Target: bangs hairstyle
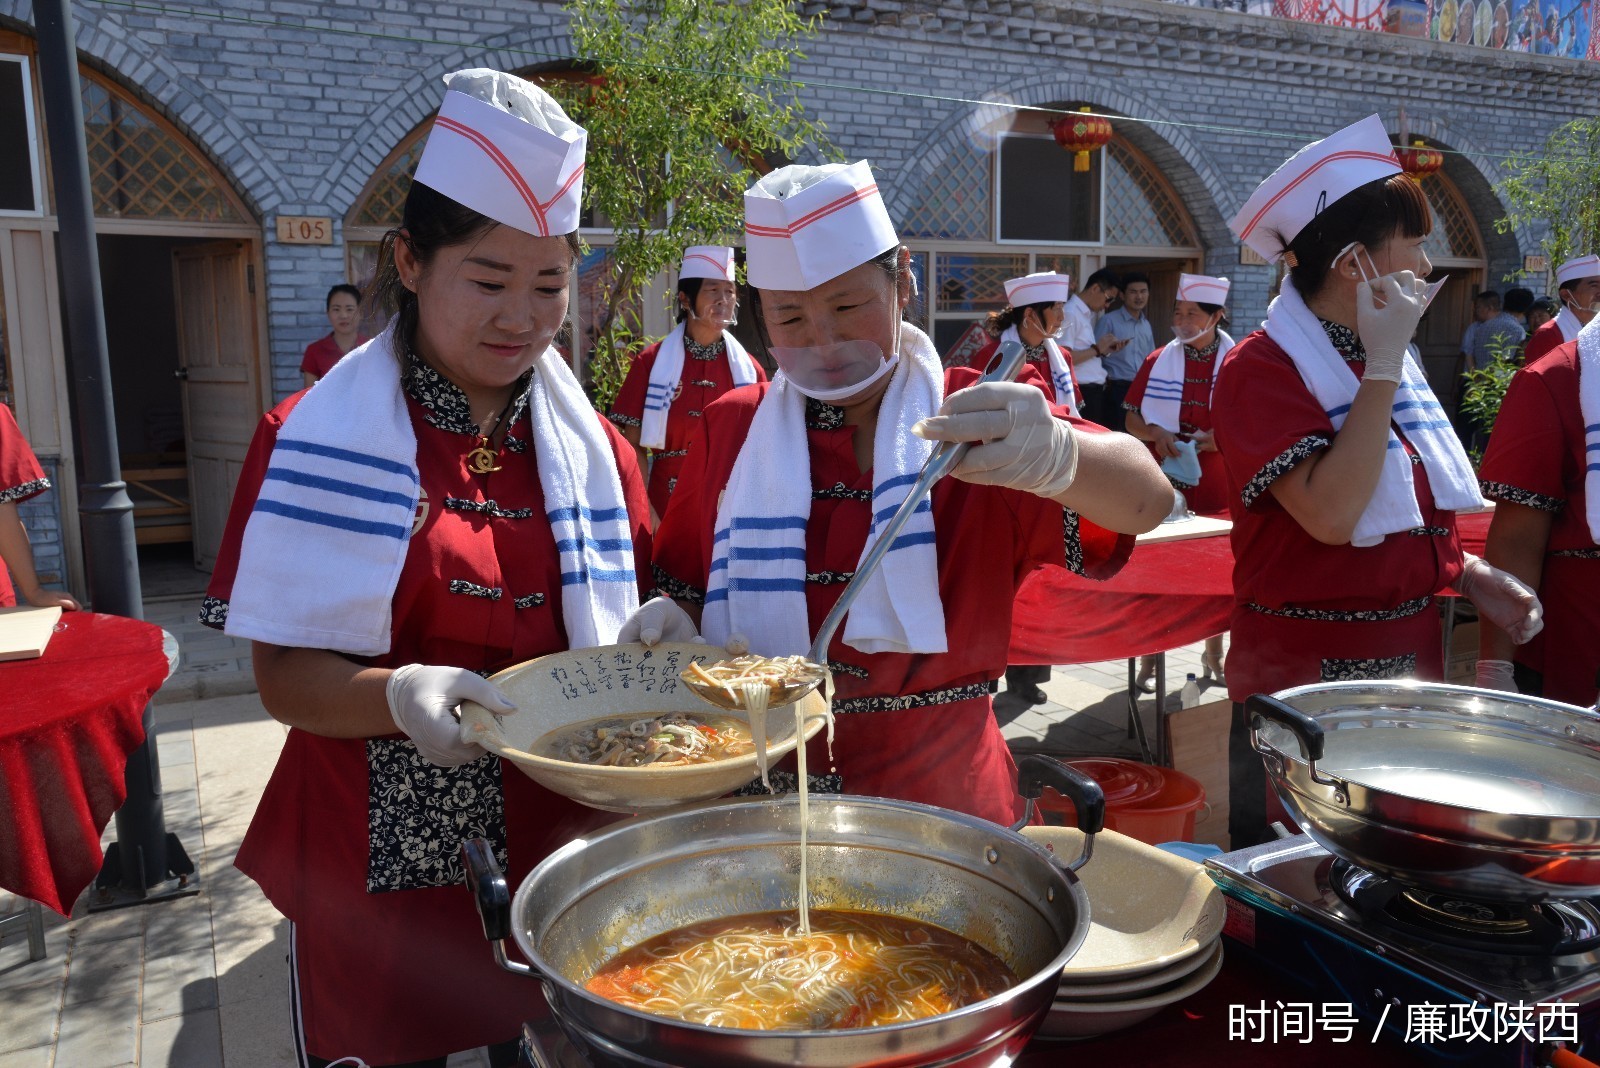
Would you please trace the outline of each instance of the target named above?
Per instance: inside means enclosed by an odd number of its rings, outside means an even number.
[[[1042,325],[1046,312],[1054,302],[1039,302],[1020,306],[1007,305],[1003,310],[988,313],[983,325],[984,330],[990,337],[999,338],[1009,327],[1020,326],[1027,310],[1035,309]]]
[[[1302,298],[1310,300],[1324,288],[1334,259],[1345,246],[1356,241],[1373,251],[1395,237],[1414,238],[1427,236],[1433,229],[1432,213],[1420,184],[1402,172],[1362,185],[1334,202],[1307,225],[1287,247],[1296,261],[1289,273]]]
[[[762,312],[761,291],[746,281],[739,284],[737,291],[740,305],[751,309],[753,321],[751,336],[756,346],[746,348],[769,366],[776,366],[770,351],[771,345]],[[898,244],[867,261],[882,270],[889,278],[897,295],[901,275],[900,260],[908,251],[905,245]],[[916,322],[919,317],[920,300],[914,271],[908,267],[905,273],[911,291],[909,300],[901,315],[901,322]]]
[[[395,318],[396,352],[404,362],[415,357],[419,310],[417,295],[402,283],[394,256],[396,242],[406,241],[426,272],[439,251],[444,248],[477,241],[501,224],[420,182],[413,181],[404,204],[400,226],[385,233],[379,248],[377,269],[366,297],[368,307]],[[563,236],[574,258],[579,254],[578,235],[574,232]],[[560,343],[568,331],[570,320],[555,340]]]

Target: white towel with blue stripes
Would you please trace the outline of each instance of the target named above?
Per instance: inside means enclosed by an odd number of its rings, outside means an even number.
[[[1600,316],[1596,316],[1579,332],[1577,340],[1579,363],[1579,402],[1585,437],[1585,477],[1586,519],[1592,539],[1600,545]]]
[[[1182,342],[1174,338],[1156,356],[1140,407],[1140,415],[1149,423],[1160,426],[1174,434],[1180,433],[1182,402],[1187,361]],[[1216,376],[1225,358],[1235,343],[1231,336],[1219,329],[1217,333],[1219,342],[1211,370],[1211,381],[1214,389]]]
[[[281,429],[244,536],[225,629],[228,634],[286,646],[326,649],[372,657],[390,650],[391,603],[406,558],[420,491],[414,436],[390,328],[343,359],[299,401]],[[614,455],[596,413],[560,354],[550,348],[536,360],[528,407],[545,505],[561,557],[563,617],[572,649],[610,643],[638,602],[630,525]]]
[[[685,362],[684,323],[680,323],[663,338],[650,372],[640,430],[640,444],[645,448],[664,449],[668,412],[677,393]],[[721,334],[733,384],[737,387],[756,382],[755,362],[730,332],[725,330]]]
[[[1446,413],[1429,386],[1413,350],[1404,363],[1403,380],[1395,394],[1386,456],[1376,489],[1356,525],[1350,544],[1361,548],[1378,544],[1387,536],[1423,526],[1414,486],[1412,464],[1396,431],[1414,448],[1426,471],[1437,508],[1455,511],[1483,508],[1475,473]],[[1336,432],[1343,426],[1360,383],[1332,344],[1318,320],[1286,276],[1263,325],[1267,334],[1288,354],[1317,402],[1324,408]]]
[[[748,638],[751,651],[768,656],[806,654],[812,642],[806,603],[806,527],[810,517],[812,485],[805,422],[805,398],[780,372],[759,405],[718,507],[702,630],[710,643],[723,644],[734,634]],[[851,609],[844,626],[844,643],[862,652],[941,653],[947,650],[932,510],[925,498]],[[938,355],[927,335],[908,324],[902,326],[900,360],[881,403],[875,434],[872,528],[862,554],[904,500],[934,445],[910,433],[912,424],[936,413],[943,400],[943,373]]]

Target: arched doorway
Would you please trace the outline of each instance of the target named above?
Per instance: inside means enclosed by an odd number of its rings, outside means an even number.
[[[80,65],[84,127],[95,215],[119,448],[135,509],[135,532],[147,597],[194,592],[215,559],[232,492],[248,443],[269,395],[259,353],[266,326],[260,222],[221,172],[189,138],[127,88],[101,72]],[[26,133],[6,126],[0,157],[35,184],[34,202],[0,212],[0,398],[13,402],[36,450],[54,468],[64,561],[72,587],[83,588],[75,509],[76,475],[53,207],[43,149],[47,140],[31,37],[0,30],[0,111],[26,115]]]
[[[1195,221],[1172,186],[1141,150],[1120,135],[1092,157],[1088,173],[1071,173],[1070,156],[1055,146],[1047,115],[1027,111],[1016,116],[1004,132],[987,136],[959,135],[897,224],[913,252],[913,266],[925,297],[925,327],[942,354],[957,360],[983,342],[977,330],[986,313],[1005,307],[1004,279],[1034,271],[1053,270],[1071,274],[1075,281],[1106,265],[1120,271],[1140,270],[1152,277],[1152,308],[1171,307],[1180,271],[1198,269],[1204,255]],[[1160,343],[1170,337],[1164,315],[1151,317]]]
[[[1453,408],[1458,388],[1462,333],[1473,318],[1473,296],[1489,286],[1485,245],[1477,222],[1456,184],[1441,170],[1421,180],[1434,217],[1434,226],[1423,246],[1434,268],[1430,281],[1448,280],[1419,324],[1416,340],[1429,380],[1437,395]]]

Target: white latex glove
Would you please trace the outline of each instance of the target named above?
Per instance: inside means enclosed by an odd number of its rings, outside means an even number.
[[[482,747],[462,739],[462,729],[456,710],[462,700],[471,700],[498,714],[514,712],[517,706],[493,684],[472,671],[457,667],[411,664],[394,670],[386,684],[386,695],[395,726],[415,743],[420,754],[431,763],[444,767],[456,767],[482,757],[486,752]]]
[[[1501,660],[1489,660],[1479,659],[1476,664],[1475,685],[1480,688],[1497,690],[1515,693],[1516,689],[1514,681],[1514,667],[1512,662]]]
[[[1535,592],[1519,579],[1475,556],[1467,554],[1457,587],[1476,607],[1482,617],[1506,633],[1516,645],[1526,644],[1543,628],[1542,607]]]
[[[703,639],[690,616],[670,598],[658,596],[647,601],[632,613],[619,629],[617,644],[637,643],[652,647],[662,641],[702,643]]]
[[[1071,426],[1053,415],[1042,391],[1035,386],[1009,382],[988,382],[961,389],[946,399],[938,415],[919,421],[911,430],[922,438],[940,441],[975,442],[951,474],[971,483],[1004,486],[1052,499],[1069,489],[1077,473],[1078,449]]]
[[[1362,380],[1383,380],[1398,384],[1401,380],[1406,353],[1424,309],[1426,283],[1418,280],[1411,271],[1403,271],[1372,280],[1359,282],[1356,289],[1357,333],[1366,352],[1366,365]]]

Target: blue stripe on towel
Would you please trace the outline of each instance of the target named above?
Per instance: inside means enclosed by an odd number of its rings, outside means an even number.
[[[263,481],[278,481],[366,500],[394,505],[410,511],[415,505],[415,500],[410,496],[396,492],[377,489],[369,486],[307,473],[287,468],[269,467]]]
[[[734,577],[729,580],[728,589],[753,592],[785,592],[804,593],[806,588],[803,579]]]
[[[592,522],[625,522],[629,518],[626,508],[604,509],[591,510],[587,506],[575,505],[551,510],[546,513],[547,519],[552,523],[565,521],[572,522],[580,518],[587,519]]]
[[[936,543],[936,532],[932,530],[926,530],[912,533],[904,532],[896,539],[889,551],[892,552],[919,545]]]
[[[880,510],[874,514],[873,521],[874,527],[884,522],[893,516],[903,504],[903,501]],[[927,497],[923,497],[919,502],[913,513],[913,517],[931,511],[931,503]]]
[[[1349,411],[1352,404],[1347,403],[1326,411],[1326,414],[1330,420]]]
[[[908,486],[914,484],[920,476],[920,471],[904,473],[887,479],[875,486],[873,492],[874,496],[881,495],[887,491],[903,485]]]
[[[274,448],[340,460],[404,476],[414,483],[419,481],[416,470],[408,465],[335,447],[297,440],[280,438]]]
[[[737,517],[731,520],[731,530],[739,531],[750,530],[768,530],[805,529],[807,521],[805,517]]]
[[[736,546],[731,548],[730,555],[741,560],[797,560],[803,562],[806,558],[806,549],[801,546],[782,546],[740,547]]]
[[[589,582],[607,582],[611,583],[636,582],[638,578],[634,572],[624,569],[609,569],[590,566],[585,571],[565,572],[561,573],[561,584],[566,585],[579,585]]]
[[[1452,424],[1447,420],[1434,420],[1430,421],[1421,421],[1410,423],[1399,423],[1400,429],[1408,431],[1421,431],[1451,428]]]
[[[411,528],[409,524],[387,524],[353,518],[287,504],[267,498],[259,498],[254,507],[254,512],[274,514],[288,519],[364,534],[383,536],[403,541],[409,539]]]
[[[633,549],[633,543],[631,539],[580,539],[558,539],[555,544],[558,550],[564,552],[579,552],[586,546],[591,547],[603,552],[612,551],[625,551]]]

